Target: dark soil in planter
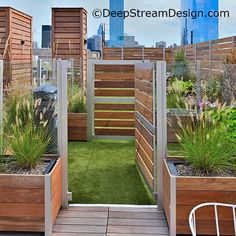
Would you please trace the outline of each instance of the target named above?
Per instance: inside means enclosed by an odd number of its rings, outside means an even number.
[[[221,171],[213,173],[201,173],[195,170],[191,165],[186,162],[182,162],[180,163],[174,163],[178,174],[180,176],[187,176],[210,177],[236,177],[236,170],[229,167],[225,167],[223,171]]]
[[[38,164],[35,168],[28,170],[30,169],[25,169],[18,166],[16,161],[9,159],[4,159],[4,160],[0,162],[0,174],[17,174],[34,175],[43,175],[45,171],[47,168],[51,163],[47,161],[43,161]]]

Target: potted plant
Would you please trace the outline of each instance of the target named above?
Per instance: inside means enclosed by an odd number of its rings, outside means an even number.
[[[170,158],[164,159],[163,172],[163,184],[164,188],[163,195],[164,208],[168,223],[173,234],[191,234],[188,222],[188,218],[191,211],[194,207],[202,203],[211,202],[215,202],[236,204],[236,164],[235,157],[236,149],[235,140],[231,139],[232,130],[229,129],[228,122],[232,124],[231,120],[235,116],[230,115],[232,108],[227,109],[223,106],[219,106],[217,109],[206,111],[197,116],[197,120],[190,125],[181,126],[182,130],[178,137],[185,155],[184,159]],[[197,233],[200,235],[216,235],[214,208],[209,207],[198,211],[196,216],[197,222]],[[232,212],[219,208],[218,215],[221,235],[234,235]]]
[[[86,102],[86,97],[81,89],[77,88],[73,93],[69,91],[69,103],[68,110],[69,108],[68,121],[68,140],[71,141],[87,141],[87,123]]]
[[[42,232],[47,232],[55,221],[61,206],[61,190],[62,186],[61,167],[61,158],[54,156],[45,156],[44,154],[50,142],[51,138],[46,129],[47,123],[43,118],[43,114],[39,115],[42,117],[39,124],[35,124],[35,118],[40,101],[34,102],[32,98],[28,97],[16,97],[12,99],[9,97],[5,104],[4,121],[4,127],[1,138],[3,136],[0,148],[2,155],[0,161],[0,187],[1,191],[0,198],[0,231]],[[7,149],[8,155],[3,151]]]

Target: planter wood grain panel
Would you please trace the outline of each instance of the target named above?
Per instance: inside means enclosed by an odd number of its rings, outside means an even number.
[[[31,90],[32,72],[32,17],[27,15],[24,13],[12,8],[8,7],[0,7],[0,40],[0,55],[3,55],[4,63],[4,87],[11,85],[11,93],[14,94],[20,91],[26,93],[27,93]]]
[[[172,175],[166,160],[164,160],[164,178],[163,182],[164,190],[163,199],[164,203],[164,207],[168,222],[170,227],[176,227],[177,234],[185,235],[186,234],[191,234],[188,222],[189,214],[194,207],[202,203],[211,202],[216,202],[232,204],[236,204],[236,178],[210,177],[190,177],[176,176]],[[203,208],[197,211],[196,217],[197,221],[197,231],[198,235],[216,235],[215,219],[213,207],[206,207],[208,208]],[[219,208],[218,216],[219,218],[221,235],[234,235],[232,211],[224,208]],[[176,188],[171,188],[171,181],[175,181]],[[171,203],[175,202],[174,206],[170,207]],[[175,194],[171,194],[171,191],[175,191]],[[175,222],[171,220],[176,218]],[[176,195],[175,199],[172,197]]]
[[[68,140],[71,141],[87,141],[87,114],[85,113],[69,113],[68,116]]]
[[[0,174],[0,231],[33,232],[44,232],[45,228],[45,185],[45,175],[36,175]],[[52,180],[51,190],[52,192],[52,199],[48,199],[49,202],[52,202],[52,210],[53,222],[55,222],[55,219],[61,206],[61,159],[59,158],[56,164],[50,174],[49,174]]]

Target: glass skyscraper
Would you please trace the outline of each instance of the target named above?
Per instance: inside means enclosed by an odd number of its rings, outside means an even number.
[[[110,39],[108,45],[110,47],[123,47],[124,45],[124,19],[121,17],[114,17],[110,16]],[[124,0],[110,0],[110,11],[124,11]]]
[[[182,18],[181,22],[182,26],[181,39],[181,43],[182,45],[193,44],[218,39],[219,35],[219,19],[216,17],[203,16],[205,17],[201,17],[194,19],[191,18],[193,17]],[[210,11],[218,11],[219,9],[219,5],[218,0],[181,0],[181,10],[184,11],[203,11],[205,16]]]

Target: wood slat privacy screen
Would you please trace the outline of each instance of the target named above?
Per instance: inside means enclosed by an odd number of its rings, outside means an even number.
[[[153,63],[144,63],[140,64],[135,64],[135,101],[136,99],[135,108],[136,112],[135,125],[135,137],[136,157],[136,161],[150,188],[153,189],[154,185],[154,164],[155,140],[155,130],[154,125],[155,123],[153,114],[155,105],[154,107],[153,97],[156,94],[153,94],[153,83],[154,85],[153,76]]]
[[[74,59],[75,67],[83,70],[83,83],[86,87],[87,67],[87,50],[85,41],[87,36],[87,11],[83,8],[53,8],[52,11],[52,52],[53,58],[58,58],[66,60]],[[82,59],[82,65],[80,64]]]
[[[153,61],[162,60],[171,60],[172,54],[172,50],[169,48],[120,48],[103,48],[102,54],[103,52],[102,59],[105,60],[149,60]]]
[[[9,7],[0,7],[0,55],[4,60],[4,86],[11,86],[11,91],[13,94],[19,92],[27,93],[31,89],[32,81],[32,17],[27,15],[26,14]]]
[[[164,60],[168,62],[172,62],[176,53],[180,50],[184,50],[187,58],[192,66],[196,66],[198,60],[201,60],[204,68],[213,72],[216,70],[221,70],[223,63],[225,59],[236,47],[236,36],[229,37],[197,44],[184,46],[180,46],[175,48],[164,48],[166,49],[158,48],[103,48],[103,60],[148,60],[153,61]]]
[[[94,117],[95,135],[110,136],[134,136],[135,118],[135,111],[134,98],[135,94],[134,87],[134,65],[124,64],[117,65],[101,64],[96,64],[94,70],[94,92],[95,98]]]

